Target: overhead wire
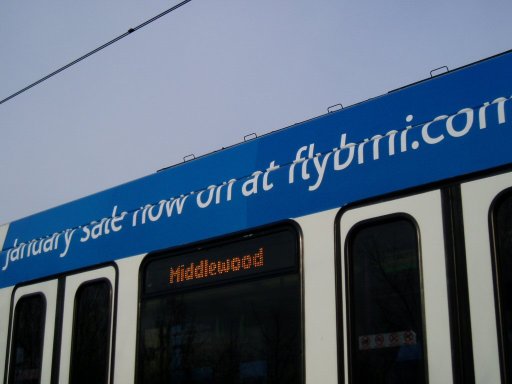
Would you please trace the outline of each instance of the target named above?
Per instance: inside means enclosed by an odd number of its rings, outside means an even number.
[[[162,17],[172,12],[193,0],[185,0],[138,25],[135,27],[131,28],[126,32],[78,58],[71,62],[61,67],[53,72],[34,82],[20,90],[1,100],[0,101],[0,105],[27,91],[32,88],[65,70],[92,55],[100,51],[126,37],[136,31],[144,27]]]

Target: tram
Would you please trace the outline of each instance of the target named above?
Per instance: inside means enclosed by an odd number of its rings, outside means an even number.
[[[512,50],[377,97],[168,168],[152,175],[0,226],[0,381],[6,384],[58,383],[174,383],[178,384],[343,383],[512,383]]]

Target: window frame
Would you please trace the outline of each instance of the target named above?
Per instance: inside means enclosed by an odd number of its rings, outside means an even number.
[[[114,307],[114,288],[111,281],[106,276],[94,279],[85,281],[81,283],[75,291],[73,303],[73,316],[72,320],[71,345],[69,359],[69,376],[68,380],[71,384],[74,366],[74,355],[76,351],[76,343],[77,333],[76,322],[78,318],[77,314],[78,310],[77,306],[78,296],[81,290],[99,283],[106,283],[108,288],[108,310],[107,323],[108,327],[107,332],[107,349],[105,357],[107,359],[105,376],[107,384],[111,382],[111,377],[113,369],[113,362],[112,364],[114,344],[113,343],[113,338],[115,323],[113,323],[115,310]]]
[[[512,187],[504,189],[497,194],[492,201],[489,208],[488,218],[489,236],[490,241],[493,284],[495,306],[496,328],[498,339],[499,362],[501,379],[502,383],[508,383],[512,381],[512,367],[508,367],[506,362],[512,358],[512,347],[509,351],[506,346],[504,331],[505,331],[505,321],[503,311],[502,293],[504,290],[502,283],[503,272],[501,266],[501,260],[503,256],[499,250],[499,246],[497,224],[497,210],[504,200],[512,197]]]
[[[176,291],[178,294],[195,291],[213,289],[217,287],[243,283],[245,281],[253,281],[266,279],[281,275],[297,274],[299,288],[299,311],[300,315],[299,324],[301,355],[300,361],[301,365],[300,384],[304,384],[306,375],[305,323],[304,292],[303,263],[303,235],[299,224],[292,220],[286,220],[281,222],[238,232],[183,246],[169,248],[148,253],[140,264],[138,284],[139,288],[135,358],[135,384],[141,384],[140,361],[142,335],[141,330],[142,306],[144,300],[160,296],[173,295],[169,292],[161,292],[149,294],[144,294],[145,278],[145,272],[148,265],[155,260],[168,258],[177,257],[212,247],[221,246],[252,237],[263,237],[267,235],[285,230],[291,231],[295,237],[296,247],[296,262],[293,270],[289,269],[252,276],[230,279],[226,281],[183,288]]]
[[[9,384],[14,383],[15,366],[16,358],[16,351],[14,351],[17,334],[17,327],[16,323],[19,318],[19,314],[17,311],[19,303],[24,300],[38,297],[42,299],[42,320],[40,325],[41,331],[40,340],[38,341],[40,350],[40,363],[38,368],[39,374],[38,383],[41,383],[43,366],[44,344],[46,325],[46,320],[48,308],[47,298],[43,292],[37,291],[36,292],[28,293],[21,296],[13,304],[10,328],[10,342],[8,346],[8,360],[6,363],[7,368],[6,373],[6,383]]]
[[[338,372],[339,382],[344,382],[344,373],[348,370],[348,383],[355,383],[353,373],[354,358],[352,348],[354,337],[352,333],[352,324],[354,316],[352,309],[353,305],[352,283],[350,253],[351,246],[354,232],[370,225],[401,220],[409,221],[414,227],[416,236],[420,299],[421,325],[423,336],[423,344],[422,348],[423,358],[423,364],[424,384],[429,384],[428,337],[427,332],[423,265],[422,238],[418,222],[411,214],[399,211],[392,213],[370,217],[356,222],[352,225],[341,243],[340,232],[340,224],[345,213],[351,211],[377,204],[395,201],[410,196],[421,195],[422,193],[409,195],[398,195],[385,200],[380,200],[359,204],[354,204],[344,208],[338,213],[335,224],[337,248],[336,254],[336,265],[337,293],[338,297],[337,301],[338,361]],[[347,367],[344,363],[344,345],[346,341],[347,347]],[[343,331],[346,327],[347,340],[344,340]],[[340,256],[343,249],[344,258]],[[346,325],[342,320],[346,318]],[[344,269],[344,274],[339,273]],[[341,304],[345,299],[345,305]]]

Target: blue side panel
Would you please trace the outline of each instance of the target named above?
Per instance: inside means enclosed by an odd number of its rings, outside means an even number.
[[[329,114],[249,142],[15,222],[11,223],[0,259],[0,287],[154,250],[181,245],[268,223],[334,208],[362,199],[511,163],[512,123],[512,53],[502,55],[335,113]]]

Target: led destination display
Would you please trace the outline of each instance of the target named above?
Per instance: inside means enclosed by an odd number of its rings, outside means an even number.
[[[265,251],[262,246],[254,255],[245,255],[241,257],[235,257],[224,260],[212,261],[208,259],[204,259],[197,263],[191,262],[188,266],[182,265],[170,267],[169,282],[171,285],[191,280],[207,278],[211,276],[221,275],[225,273],[242,272],[252,269],[256,269],[264,267],[264,255]]]
[[[213,283],[234,279],[241,279],[262,274],[281,272],[287,269],[293,270],[297,267],[298,255],[297,236],[293,230],[287,228],[256,236],[246,235],[228,243],[216,244],[191,252],[176,254],[165,254],[149,263],[145,271],[145,293],[152,293]]]

